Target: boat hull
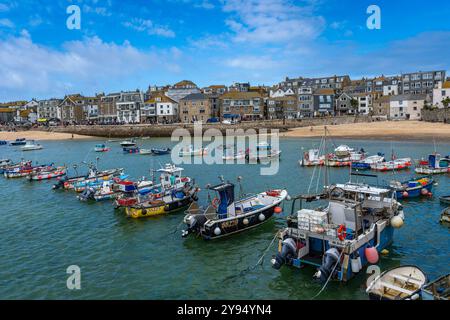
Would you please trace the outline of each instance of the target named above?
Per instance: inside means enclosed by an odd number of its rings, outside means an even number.
[[[135,219],[162,215],[172,213],[180,210],[187,207],[194,201],[192,195],[183,198],[169,203],[160,202],[160,203],[155,202],[154,206],[144,207],[135,206],[131,207],[125,207],[126,215],[130,217]]]
[[[427,194],[432,191],[433,184],[433,180],[425,185],[420,185],[416,187],[407,188],[400,190],[396,190],[396,195],[397,199],[415,198],[424,195],[422,190],[427,190]],[[405,191],[407,194],[406,198],[404,195]]]

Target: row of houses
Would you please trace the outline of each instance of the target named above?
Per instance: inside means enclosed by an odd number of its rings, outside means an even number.
[[[252,86],[248,83],[235,83],[230,86],[216,85],[200,88],[192,81],[184,80],[170,86],[150,86],[147,91],[137,90],[87,96],[76,94],[67,95],[63,98],[54,98],[42,100],[18,101],[0,104],[0,122],[18,122],[47,123],[51,121],[61,123],[99,123],[103,124],[124,123],[185,123],[215,121],[226,118],[242,120],[273,119],[291,119],[332,115],[369,114],[390,119],[421,119],[421,110],[425,107],[445,108],[450,104],[450,81],[446,81],[446,71],[432,71],[404,74],[397,76],[384,76],[351,80],[348,75],[317,78],[288,78],[274,86]]]

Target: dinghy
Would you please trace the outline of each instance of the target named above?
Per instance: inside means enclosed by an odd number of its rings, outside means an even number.
[[[191,145],[187,146],[189,147],[185,147],[180,150],[179,155],[180,157],[195,156],[199,156],[206,155],[207,153],[207,148],[205,148],[193,149],[195,148]]]
[[[144,155],[150,155],[152,154],[152,150],[150,149],[139,149],[139,154]]]
[[[95,152],[106,152],[110,150],[110,148],[109,148],[104,144],[97,144],[94,149]]]
[[[371,300],[414,300],[419,298],[421,289],[427,281],[426,275],[417,266],[401,266],[384,272],[370,283],[366,291],[368,293]]]
[[[422,288],[421,292],[421,296],[422,300],[446,300],[446,301],[450,300],[450,274],[447,274],[427,284]]]
[[[234,184],[227,182],[222,182],[221,184],[207,188],[217,193],[219,197],[215,197],[206,208],[200,208],[197,203],[193,203],[187,211],[187,214],[183,220],[187,227],[182,233],[183,238],[193,234],[201,236],[206,240],[215,239],[227,236],[253,228],[267,221],[272,217],[274,213],[281,213],[282,209],[279,206],[287,196],[287,190],[270,190],[254,195],[245,197],[239,200],[235,201],[234,188]]]
[[[44,171],[32,173],[27,178],[31,181],[39,181],[46,180],[66,175],[66,168],[64,167],[58,167],[56,168],[48,171]]]
[[[36,144],[34,140],[30,140],[32,141],[27,141],[27,143],[23,146],[21,148],[22,151],[28,151],[39,150],[43,149],[43,146],[37,143]]]
[[[157,155],[162,155],[169,154],[171,153],[171,149],[169,148],[152,148],[151,150],[152,154]]]

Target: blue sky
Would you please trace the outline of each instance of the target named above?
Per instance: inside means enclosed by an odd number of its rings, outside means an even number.
[[[55,97],[77,92],[87,95],[120,90],[145,89],[151,84],[166,85],[185,79],[191,79],[200,86],[212,84],[230,84],[235,81],[249,81],[253,84],[275,84],[286,77],[348,74],[353,78],[438,69],[450,70],[450,28],[448,22],[450,2],[409,0],[388,1],[312,0],[139,0],[135,1],[115,0],[11,0],[0,0],[0,101],[22,99]],[[66,8],[74,3],[81,8],[81,30],[69,30],[66,26]],[[369,30],[366,26],[367,6],[377,4],[381,10],[381,30]]]

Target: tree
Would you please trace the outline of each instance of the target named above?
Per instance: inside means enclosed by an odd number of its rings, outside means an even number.
[[[445,108],[448,108],[450,104],[450,97],[446,97],[446,98],[442,100],[442,104],[443,104]]]

